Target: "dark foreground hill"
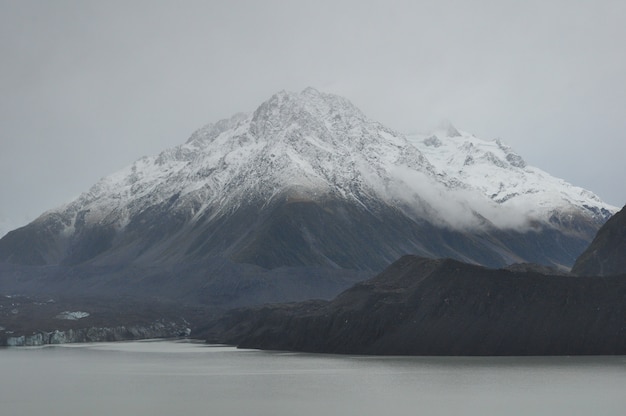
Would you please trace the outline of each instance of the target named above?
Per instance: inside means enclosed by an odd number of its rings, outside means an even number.
[[[358,284],[331,301],[313,301],[235,310],[204,330],[209,341],[233,344],[253,348],[351,354],[441,355],[549,355],[626,354],[626,276],[600,277],[572,277],[489,269],[449,260],[433,260],[406,255],[374,278]]]
[[[572,269],[572,273],[582,275],[598,275],[603,276],[619,274],[626,274],[626,207],[612,217],[603,225],[590,245],[580,256],[575,263]]]

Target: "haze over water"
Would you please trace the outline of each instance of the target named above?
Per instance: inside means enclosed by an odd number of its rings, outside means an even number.
[[[374,357],[321,355],[244,350],[186,342],[152,341],[108,344],[81,344],[39,348],[0,349],[0,367],[4,371],[0,387],[0,404],[3,414],[12,415],[165,415],[194,413],[216,415],[404,415],[409,414],[432,415],[623,415],[626,408],[626,357]]]

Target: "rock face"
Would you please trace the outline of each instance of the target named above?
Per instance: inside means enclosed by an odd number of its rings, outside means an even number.
[[[626,354],[626,277],[593,278],[545,275],[539,273],[489,269],[449,260],[433,260],[406,255],[378,276],[356,285],[329,302],[318,301],[235,310],[204,330],[209,340],[255,348],[333,353],[423,355],[529,355]]]
[[[622,274],[626,274],[626,206],[621,211],[617,213],[604,224],[590,245],[580,256],[577,260],[571,272],[578,275],[603,276]]]

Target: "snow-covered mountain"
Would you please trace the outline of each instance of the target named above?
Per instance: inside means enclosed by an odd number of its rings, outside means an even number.
[[[523,228],[535,224],[555,224],[575,218],[586,218],[594,222],[605,222],[618,208],[605,203],[597,196],[589,191],[552,176],[539,168],[527,165],[523,158],[499,139],[491,140],[483,140],[469,133],[457,130],[453,125],[446,121],[434,132],[427,134],[413,134],[406,136],[435,167],[437,173],[445,181],[447,188],[459,192],[458,199],[465,199],[475,212],[479,212],[500,228]],[[480,196],[468,195],[477,191]]]
[[[115,264],[167,262],[175,263],[214,256],[270,267],[289,265],[319,265],[363,269],[380,269],[405,253],[448,257],[490,265],[502,265],[520,260],[569,266],[615,209],[592,194],[525,164],[523,159],[499,141],[486,142],[450,127],[425,137],[407,137],[368,118],[346,99],[309,88],[300,93],[279,92],[250,114],[240,114],[199,129],[183,144],[153,157],[146,157],[102,180],[73,202],[43,214],[36,221],[0,239],[0,261],[31,264]]]
[[[345,99],[308,88],[299,95],[280,91],[251,114],[237,114],[229,119],[210,124],[196,131],[185,144],[165,151],[157,156],[143,158],[132,165],[102,180],[79,198],[63,209],[69,232],[77,219],[75,212],[89,210],[79,220],[91,224],[106,222],[123,228],[133,216],[153,205],[162,203],[174,197],[181,200],[172,207],[177,211],[192,215],[193,222],[211,209],[216,216],[235,209],[246,201],[258,200],[266,204],[286,192],[315,199],[332,196],[362,204],[369,198],[386,198],[396,179],[393,175],[396,167],[403,167],[432,177],[434,167],[401,135],[369,119]]]

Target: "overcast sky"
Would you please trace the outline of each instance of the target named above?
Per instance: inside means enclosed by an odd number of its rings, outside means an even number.
[[[94,182],[140,158],[184,142],[195,129],[240,111],[251,111],[279,90],[299,91],[308,86],[347,97],[370,117],[400,131],[425,131],[447,118],[460,129],[485,139],[502,138],[530,163],[572,183],[592,190],[607,202],[619,206],[626,204],[626,23],[626,1],[559,1],[335,1],[52,1],[0,0],[0,228],[20,225],[86,191]]]

